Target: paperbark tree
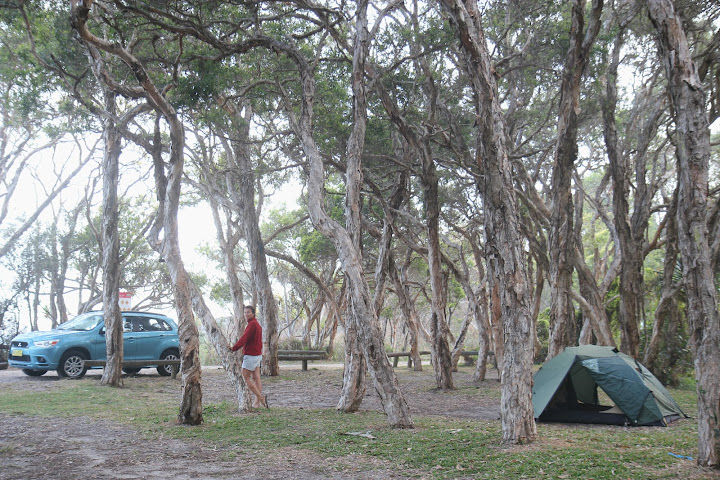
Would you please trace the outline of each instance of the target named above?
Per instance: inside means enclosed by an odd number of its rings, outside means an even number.
[[[359,204],[361,169],[360,158],[364,133],[364,124],[366,115],[363,80],[365,71],[364,59],[369,46],[366,15],[367,3],[362,1],[358,7],[358,18],[355,25],[357,34],[353,61],[354,125],[353,139],[349,141],[348,154],[354,158],[348,158],[347,177],[347,214],[351,223],[346,230],[329,216],[324,208],[324,163],[313,136],[312,124],[315,93],[315,81],[311,70],[305,59],[296,51],[286,46],[281,47],[295,63],[299,71],[302,91],[302,101],[299,118],[290,114],[291,124],[298,135],[309,162],[308,188],[310,216],[313,223],[318,230],[333,241],[346,277],[350,301],[349,307],[352,311],[346,323],[346,331],[350,321],[355,322],[359,343],[365,357],[365,361],[390,424],[402,428],[409,428],[413,426],[408,407],[385,351],[380,327],[368,286],[363,274],[361,253],[357,248],[350,231],[360,227]]]
[[[479,187],[485,205],[485,244],[489,277],[493,277],[492,287],[497,284],[502,314],[502,326],[504,350],[501,373],[501,419],[504,443],[523,443],[533,441],[537,435],[532,404],[532,361],[534,328],[532,324],[528,282],[519,224],[519,218],[507,148],[508,141],[505,120],[501,107],[493,68],[485,41],[480,12],[476,0],[439,0],[450,16],[450,22],[461,43],[464,64],[473,92],[477,126],[477,143],[476,160],[484,177]]]
[[[235,131],[228,133],[229,141],[224,141],[227,160],[231,169],[226,173],[226,182],[230,187],[228,194],[239,211],[239,215],[248,249],[251,267],[251,275],[260,306],[258,317],[263,325],[263,333],[264,353],[261,367],[264,374],[274,376],[279,375],[279,367],[277,357],[278,337],[277,307],[273,294],[259,221],[260,209],[256,208],[255,197],[256,175],[251,161],[250,142],[250,122],[252,118],[252,105],[238,105],[230,99],[221,99],[225,111],[229,116]]]
[[[123,336],[123,329],[119,303],[120,272],[118,223],[119,219],[118,196],[119,166],[119,158],[122,150],[120,133],[116,129],[114,120],[108,118],[104,123],[104,155],[102,168],[103,186],[102,262],[103,268],[103,313],[105,328],[106,352],[107,360],[101,380],[102,384],[117,387],[122,386]],[[115,116],[117,111],[115,93],[104,87],[105,109],[111,116]]]
[[[666,234],[662,289],[660,299],[655,311],[652,333],[646,346],[642,363],[664,384],[672,383],[672,367],[678,356],[676,352],[684,347],[675,344],[679,341],[677,333],[679,327],[681,314],[678,303],[678,295],[682,287],[682,281],[677,282],[676,277],[679,255],[677,233],[677,189],[676,189],[667,213],[668,221],[665,228]],[[658,358],[661,346],[664,342],[667,360],[661,363]]]
[[[710,254],[707,220],[708,204],[708,184],[710,149],[710,133],[704,92],[689,48],[682,21],[670,0],[647,0],[649,16],[658,33],[659,52],[667,77],[675,122],[676,154],[678,165],[678,241],[683,263],[683,274],[688,304],[687,313],[691,329],[698,397],[698,464],[720,469],[720,384],[717,380],[720,376],[720,316]]]
[[[645,236],[648,227],[655,185],[646,178],[649,160],[653,155],[649,151],[651,142],[656,135],[664,110],[664,97],[654,98],[652,85],[637,94],[633,116],[635,120],[629,123],[624,143],[618,138],[616,113],[618,68],[626,30],[630,21],[636,16],[633,8],[626,17],[618,20],[619,26],[608,63],[606,90],[602,105],[605,143],[613,185],[613,218],[617,235],[617,248],[621,258],[620,280],[619,284],[620,302],[619,320],[621,328],[621,339],[620,350],[636,359],[640,354],[640,338],[639,325],[644,322],[644,260],[648,250],[648,242]],[[634,161],[634,176],[630,171],[632,158]],[[633,203],[632,213],[629,208],[631,198]],[[636,144],[630,143],[634,137]],[[634,192],[629,191],[632,184]]]
[[[189,276],[185,270],[179,248],[177,218],[184,160],[183,155],[185,139],[183,126],[175,110],[151,79],[141,62],[121,45],[104,40],[91,33],[88,27],[89,16],[94,0],[83,0],[79,2],[73,0],[71,7],[71,24],[83,40],[101,50],[118,57],[129,67],[147,99],[162,115],[167,122],[170,130],[170,139],[169,174],[165,175],[165,167],[162,160],[158,121],[156,121],[156,154],[154,158],[155,176],[160,204],[160,215],[149,239],[167,263],[174,286],[174,296],[178,312],[179,326],[182,384],[183,390],[178,421],[183,424],[197,425],[202,423],[202,396],[200,384],[201,368],[199,360],[199,337],[192,310]],[[158,240],[161,230],[164,238]]]
[[[571,184],[578,153],[577,137],[580,96],[580,84],[589,60],[590,51],[600,27],[600,17],[603,6],[603,0],[593,0],[591,14],[587,29],[584,33],[586,0],[573,0],[571,10],[570,46],[563,69],[558,122],[558,130],[553,169],[552,182],[553,199],[549,238],[550,259],[549,266],[549,283],[551,287],[550,326],[547,361],[562,352],[565,347],[575,345],[577,340],[577,332],[572,302],[572,275],[574,268],[575,250],[573,226],[573,205]]]
[[[422,362],[419,349],[419,340],[420,334],[418,314],[408,286],[407,278],[407,268],[398,268],[392,256],[389,263],[390,272],[395,288],[395,292],[397,299],[408,329],[408,334],[410,346],[410,357],[414,371],[422,371]]]
[[[235,257],[235,250],[241,237],[241,233],[232,219],[231,213],[225,210],[225,220],[224,227],[220,217],[221,207],[213,195],[209,193],[208,198],[211,208],[216,229],[216,236],[221,251],[225,274],[229,287],[231,301],[233,309],[233,320],[229,335],[231,339],[239,338],[246,323],[243,316],[244,296],[244,290],[238,275],[238,269]],[[215,175],[207,168],[204,173],[205,185],[214,183],[211,177]],[[208,162],[203,160],[203,167],[207,167]]]
[[[401,114],[399,109],[385,90],[380,87],[380,80],[375,81],[384,107],[390,116],[392,122],[398,129],[404,140],[403,144],[413,158],[419,159],[421,171],[419,176],[423,187],[423,202],[425,214],[425,227],[427,234],[427,257],[431,289],[431,304],[432,308],[430,322],[431,340],[430,344],[437,387],[446,390],[454,389],[452,374],[452,364],[448,339],[448,330],[445,310],[447,293],[443,283],[439,225],[440,209],[438,197],[438,178],[437,171],[430,147],[429,131],[420,127],[421,135],[416,133]],[[432,79],[426,74],[426,81],[432,83]]]
[[[194,186],[205,193],[209,201],[216,226],[216,233],[220,247],[232,303],[235,314],[227,336],[220,327],[205,300],[202,292],[191,280],[189,283],[192,300],[193,309],[201,321],[206,334],[230,380],[236,397],[239,413],[247,413],[253,411],[252,404],[253,398],[242,377],[240,357],[229,349],[244,328],[246,323],[242,315],[243,305],[243,288],[239,278],[235,256],[235,248],[241,236],[237,223],[232,218],[230,205],[218,205],[218,198],[227,199],[227,197],[219,193],[226,191],[216,183],[223,183],[226,178],[215,171],[213,159],[205,156],[195,160],[201,172],[200,176],[202,181]],[[220,217],[221,210],[226,213],[225,227],[223,227]],[[200,149],[206,153],[211,149]]]

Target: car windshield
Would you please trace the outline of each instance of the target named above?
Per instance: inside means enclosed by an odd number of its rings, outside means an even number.
[[[78,316],[71,320],[62,324],[56,328],[59,330],[69,330],[90,331],[100,324],[103,320],[102,314],[94,313],[87,313]]]

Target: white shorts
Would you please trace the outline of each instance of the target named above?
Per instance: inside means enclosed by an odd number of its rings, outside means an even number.
[[[243,355],[242,368],[250,371],[254,371],[259,365],[262,359],[262,355]]]

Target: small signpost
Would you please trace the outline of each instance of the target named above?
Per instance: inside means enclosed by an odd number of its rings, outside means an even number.
[[[119,294],[119,306],[121,311],[127,311],[131,309],[132,303],[132,292],[124,292],[120,291]]]

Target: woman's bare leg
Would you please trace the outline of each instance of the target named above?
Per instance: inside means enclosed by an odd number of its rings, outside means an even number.
[[[244,368],[241,369],[241,372],[246,384],[256,398],[252,405],[254,408],[258,408],[260,405],[260,401],[262,397],[261,386],[259,382],[259,367],[252,371],[248,370]],[[257,384],[255,379],[256,375],[258,379]]]

